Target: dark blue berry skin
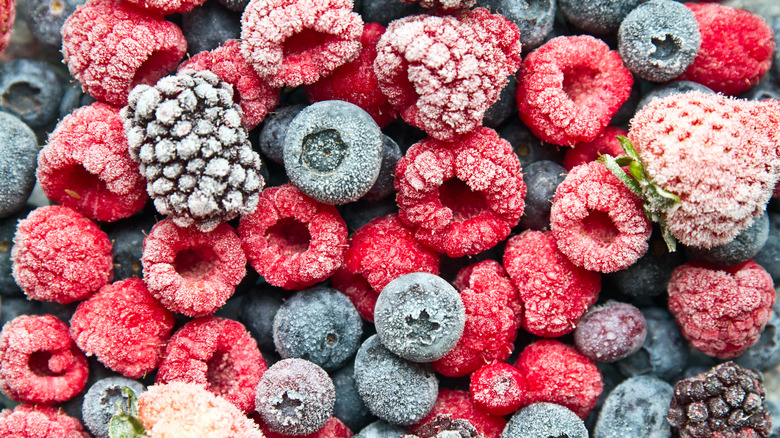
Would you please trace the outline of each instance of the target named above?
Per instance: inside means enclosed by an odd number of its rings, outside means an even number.
[[[766,242],[762,249],[756,255],[754,260],[765,269],[772,277],[775,284],[780,284],[780,213],[771,211],[767,213],[769,218],[769,230]]]
[[[604,35],[618,30],[621,23],[630,12],[640,3],[639,0],[591,0],[587,1],[575,0],[558,0],[558,4],[559,8],[568,21],[578,28],[593,35]]]
[[[24,297],[24,293],[16,283],[12,275],[11,249],[13,245],[13,240],[18,222],[26,217],[32,209],[26,205],[24,208],[12,216],[6,218],[0,219],[0,296],[4,297]]]
[[[494,129],[503,123],[516,111],[517,107],[515,96],[516,92],[517,83],[515,75],[508,76],[508,81],[502,90],[499,96],[499,100],[488,108],[483,117],[483,125]]]
[[[743,354],[734,359],[736,363],[746,368],[768,371],[780,365],[780,317],[774,309],[770,319],[756,344],[747,349]]]
[[[759,101],[769,99],[780,99],[780,85],[767,79],[765,79],[739,97],[743,99]]]
[[[85,3],[87,0],[28,0],[20,3],[23,7],[22,11],[25,16],[27,24],[32,35],[42,44],[51,48],[59,49],[62,43],[62,39],[61,28],[67,18],[75,11],[77,7]]]
[[[552,437],[583,438],[588,438],[588,432],[582,420],[568,408],[552,403],[535,403],[520,410],[513,414],[502,433],[500,438],[548,438]]]
[[[289,293],[280,288],[275,287],[267,284],[262,284],[253,287],[249,292],[242,297],[241,308],[238,317],[238,321],[242,323],[257,342],[260,350],[264,352],[271,352],[275,351],[275,346],[273,340],[273,325],[274,317]]]
[[[611,126],[626,126],[634,115],[636,111],[642,95],[641,90],[642,88],[640,79],[635,76],[634,79],[629,97],[620,107],[616,113],[613,116],[609,124]]]
[[[227,40],[240,38],[241,14],[227,9],[217,2],[207,2],[190,10],[182,15],[182,32],[187,42],[187,50],[190,55],[194,55],[203,51],[210,51],[224,44]]]
[[[96,100],[93,97],[83,92],[79,83],[75,82],[66,86],[64,92],[63,96],[58,108],[58,117],[60,120],[77,108],[88,105]]]
[[[284,140],[286,136],[288,126],[292,121],[305,106],[303,105],[291,105],[277,108],[274,112],[268,114],[264,121],[262,129],[260,132],[258,142],[263,155],[275,163],[283,164],[283,160]]]
[[[510,121],[501,126],[497,131],[500,137],[508,141],[511,145],[523,168],[527,167],[531,162],[546,160],[561,163],[563,159],[564,152],[555,145],[544,143],[532,134],[528,128],[518,121]]]
[[[525,208],[519,224],[523,229],[542,230],[548,230],[550,225],[550,212],[555,191],[558,186],[565,179],[567,171],[561,165],[551,161],[543,160],[534,162],[523,169],[523,179],[526,183],[527,191],[525,199]]]
[[[14,115],[18,117],[34,130],[45,128],[54,122],[58,115],[59,104],[64,93],[63,87],[59,78],[52,65],[42,61],[23,59],[17,59],[0,65],[0,110]]]
[[[369,202],[379,200],[388,196],[394,192],[394,175],[395,167],[397,163],[403,155],[398,144],[393,139],[382,133],[382,161],[379,174],[373,186],[361,199]]]
[[[21,210],[25,205],[35,185],[36,179],[35,174],[39,149],[35,133],[21,120],[15,116],[4,112],[0,112],[0,176],[0,218],[9,216]]]
[[[135,394],[136,398],[145,390],[144,386],[138,382],[124,377],[109,377],[97,381],[91,386],[84,396],[82,408],[82,415],[85,425],[95,438],[109,438],[109,429],[111,417],[119,410],[129,413],[129,398],[123,392],[123,388],[128,388]]]
[[[348,227],[350,233],[360,228],[374,218],[398,213],[398,206],[394,197],[387,197],[378,201],[370,202],[361,199],[355,202],[345,204],[337,207],[337,208]]]
[[[17,317],[23,315],[38,315],[42,313],[41,306],[41,302],[27,299],[23,297],[9,297],[3,296],[0,302],[0,324],[3,326]]]
[[[376,419],[376,418],[365,405],[357,390],[357,385],[354,378],[354,363],[351,362],[340,369],[332,373],[331,376],[335,387],[336,397],[334,406],[333,415],[343,422],[350,430],[360,430]]]
[[[378,420],[363,428],[359,433],[355,435],[355,438],[397,438],[406,434],[405,430],[397,426],[392,425],[382,420]]]
[[[112,243],[114,282],[133,277],[138,278],[143,278],[143,267],[141,261],[143,243],[144,239],[156,222],[152,215],[141,214],[112,223],[106,231],[109,239]]]
[[[415,4],[411,4],[395,0],[363,0],[360,8],[362,17],[365,23],[375,22],[387,27],[390,22],[406,16],[419,14],[423,12],[422,8]]]
[[[620,438],[624,437],[641,438],[659,438],[671,436],[671,428],[666,419],[666,415],[672,398],[673,389],[670,384],[653,376],[638,376],[626,380],[616,387],[609,395],[600,412],[594,433],[594,438]]]
[[[649,250],[637,262],[625,269],[604,276],[616,291],[630,297],[652,297],[666,294],[668,282],[674,269],[686,261],[682,251],[669,252],[661,236],[659,228],[654,228],[649,244]]]
[[[524,1],[502,0],[478,0],[475,7],[484,7],[493,13],[500,14],[517,25],[520,35],[520,40],[523,45],[523,51],[527,52],[539,46],[552,29],[555,17],[556,7],[556,0],[528,0]]]
[[[679,327],[673,317],[666,309],[658,307],[641,310],[646,322],[647,334],[642,347],[634,354],[615,363],[625,376],[632,377],[642,375],[653,375],[667,381],[671,381],[679,375],[685,367],[688,359],[689,350],[687,344],[680,331]]]
[[[220,4],[221,4],[229,10],[239,12],[243,12],[246,6],[249,2],[249,0],[218,0]]]
[[[653,89],[644,95],[637,106],[637,111],[638,111],[648,104],[653,98],[663,98],[675,94],[684,93],[692,91],[698,91],[704,93],[714,93],[714,91],[703,85],[690,81],[675,81],[660,86]]]
[[[383,131],[386,135],[390,136],[399,146],[402,152],[404,153],[414,144],[428,137],[427,134],[423,131],[404,122],[402,118],[399,117],[384,128]]]
[[[768,214],[764,213],[754,220],[753,224],[738,234],[731,242],[708,249],[689,247],[687,250],[691,257],[719,267],[725,267],[737,265],[753,258],[764,246],[767,241],[770,227]]]
[[[774,33],[774,37],[775,45],[776,49],[774,53],[773,62],[770,71],[774,78],[775,83],[780,84],[780,51],[776,48],[780,46],[780,15],[777,15],[770,23]],[[776,423],[780,424],[780,420]]]

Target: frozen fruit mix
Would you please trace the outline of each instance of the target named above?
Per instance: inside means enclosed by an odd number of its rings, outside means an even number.
[[[763,258],[716,266],[701,257],[744,239],[753,222],[779,211],[773,196],[780,179],[780,99],[775,54],[780,15],[761,0],[744,1],[745,10],[715,3],[674,4],[688,20],[669,15],[670,0],[593,2],[559,1],[555,32],[505,0],[264,0],[208,2],[197,0],[88,0],[77,7],[55,0],[43,11],[35,0],[0,0],[0,124],[0,198],[2,275],[20,287],[1,291],[0,436],[29,437],[275,437],[465,437],[586,436],[586,427],[598,437],[670,431],[682,437],[769,437],[773,394],[761,375],[778,380],[775,362],[740,361],[740,354],[758,348],[769,357],[780,357],[773,276],[780,263],[777,251],[762,251]],[[41,147],[35,172],[22,165],[19,131],[32,115],[56,122],[32,125]],[[194,29],[187,15],[207,9],[234,17],[238,30]],[[660,356],[656,311],[663,312],[674,335]],[[379,129],[401,152],[359,153],[376,149]],[[392,188],[394,196],[357,199],[373,185]],[[645,298],[641,278],[653,278],[662,294]],[[548,178],[535,178],[536,161],[554,171]],[[21,211],[28,190],[15,181],[40,183]],[[672,374],[664,363],[672,354],[683,358]],[[708,369],[729,358],[760,367],[750,371],[730,362]],[[128,387],[100,383],[117,372]],[[43,39],[62,34],[61,54]],[[531,221],[542,202],[550,220]],[[653,418],[635,411],[643,403],[653,404]],[[63,23],[61,32],[25,32]],[[285,155],[266,148],[271,130],[274,142]],[[320,101],[317,117],[301,109]],[[316,306],[304,304],[319,295],[331,297]],[[376,176],[378,163],[395,171]],[[766,247],[779,240],[773,227]],[[640,265],[644,275],[623,274]]]

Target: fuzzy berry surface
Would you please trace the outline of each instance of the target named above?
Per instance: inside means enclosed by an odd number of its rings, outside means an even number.
[[[15,22],[16,2],[15,0],[0,0],[0,53],[4,50],[10,41]]]
[[[602,134],[590,142],[578,143],[571,148],[566,150],[563,160],[562,165],[568,172],[576,166],[598,159],[599,156],[608,154],[614,157],[625,155],[616,136],[628,136],[628,131],[621,127],[613,126],[609,126],[604,129]]]
[[[471,399],[480,410],[491,415],[500,416],[508,415],[516,411],[523,406],[529,404],[528,383],[524,374],[514,366],[503,362],[497,362],[485,365],[471,374],[469,387]]]
[[[352,438],[354,435],[351,429],[344,424],[340,419],[335,416],[331,416],[325,424],[316,431],[310,434],[296,436],[299,438]],[[272,431],[263,421],[259,414],[254,413],[249,416],[257,423],[265,438],[288,438],[291,436]]]
[[[64,438],[86,438],[90,437],[79,420],[66,414],[61,411],[48,406],[39,405],[19,404],[11,410],[6,408],[0,415],[0,436],[8,437],[39,438],[59,437]]]
[[[441,388],[439,392],[435,403],[429,414],[418,423],[409,427],[412,433],[418,433],[419,429],[441,415],[448,415],[453,419],[460,419],[467,420],[479,433],[483,438],[499,438],[503,429],[506,425],[506,420],[500,416],[488,414],[477,405],[471,398],[467,391],[457,390],[446,388]]]

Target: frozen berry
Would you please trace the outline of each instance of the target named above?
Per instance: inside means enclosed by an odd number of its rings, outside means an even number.
[[[15,21],[16,9],[16,0],[3,0],[0,4],[0,53],[4,50],[10,41]]]
[[[105,229],[112,244],[112,252],[114,256],[114,282],[132,277],[141,278],[143,274],[143,268],[141,260],[143,253],[143,241],[157,221],[153,215],[140,214],[114,223]]]
[[[335,400],[333,412],[333,416],[339,419],[351,430],[359,431],[364,428],[376,418],[366,406],[357,390],[357,384],[354,377],[354,363],[352,361],[330,375],[334,384],[335,390]]]
[[[515,367],[506,363],[498,362],[488,364],[472,373],[470,383],[470,394],[473,401],[483,412],[497,416],[508,415],[516,411],[523,406],[527,405],[529,401],[528,390],[528,383],[524,375]]]
[[[477,6],[486,8],[496,14],[500,14],[515,24],[518,28],[523,50],[527,51],[535,48],[544,42],[545,37],[552,31],[556,10],[556,2],[552,0],[534,0],[519,2],[508,0],[477,0]]]
[[[8,437],[33,438],[48,438],[52,437],[71,438],[89,438],[90,436],[84,429],[79,420],[65,414],[61,411],[48,406],[20,404],[12,410],[3,410],[0,414],[0,436]]]
[[[683,80],[677,80],[656,87],[643,95],[642,98],[637,105],[637,111],[643,108],[654,99],[667,97],[673,94],[680,94],[692,91],[696,91],[707,94],[708,93],[715,93],[710,88],[695,82]]]
[[[240,14],[227,9],[217,2],[207,2],[193,8],[182,15],[181,30],[187,41],[187,49],[189,54],[194,55],[216,49],[230,40],[237,40],[240,36]]]
[[[648,244],[648,251],[632,265],[624,269],[611,273],[604,277],[616,291],[629,297],[652,297],[667,294],[667,286],[673,270],[687,260],[683,251],[670,252],[661,235],[660,229],[655,226]]]
[[[558,5],[560,10],[567,19],[578,28],[594,35],[601,35],[616,31],[629,13],[636,8],[640,1],[638,0],[593,0],[586,2],[580,2],[576,0],[559,0]]]
[[[383,420],[377,420],[362,429],[354,438],[398,438],[406,433],[406,431],[400,427],[390,424]]]
[[[58,111],[58,105],[64,93],[58,74],[53,65],[43,61],[31,59],[16,59],[0,65],[0,107],[3,112],[9,113],[19,118],[33,129],[41,129],[46,128],[57,119]]]
[[[548,438],[552,437],[583,438],[588,438],[588,432],[582,420],[569,409],[563,406],[552,403],[536,403],[522,409],[511,417],[506,428],[502,434],[502,438]]]
[[[85,0],[34,0],[21,3],[26,23],[35,39],[42,44],[51,48],[58,49],[61,47],[62,39],[61,29],[65,21],[76,9],[80,5],[85,3]]]
[[[0,173],[3,177],[0,181],[0,217],[8,217],[21,210],[24,206],[33,190],[36,181],[35,174],[39,149],[35,133],[21,120],[15,116],[0,111]]]
[[[644,342],[637,352],[615,363],[624,376],[632,377],[642,375],[653,375],[670,382],[682,373],[688,360],[689,354],[689,348],[678,327],[673,317],[665,308],[655,307],[640,310],[645,320],[647,333]]]
[[[578,165],[594,161],[603,155],[609,155],[617,157],[625,154],[616,136],[626,136],[628,131],[624,128],[612,126],[608,126],[595,140],[589,142],[579,143],[566,150],[562,164],[563,167],[568,171]]]
[[[361,199],[368,202],[377,201],[395,193],[394,185],[395,173],[395,167],[403,155],[399,146],[392,138],[386,135],[382,134],[382,141],[383,145],[382,160],[379,174],[375,182],[371,188]]]
[[[754,219],[754,223],[741,232],[730,242],[710,248],[704,248],[688,247],[688,252],[692,258],[717,266],[734,266],[745,262],[755,257],[767,242],[769,234],[769,218],[768,214],[764,213]]]
[[[109,438],[111,418],[118,412],[131,412],[129,396],[124,393],[124,388],[128,388],[136,397],[145,391],[145,387],[137,381],[120,377],[110,377],[99,380],[93,384],[85,394],[82,409],[82,414],[85,425],[96,438]]]
[[[275,347],[273,339],[273,323],[275,315],[288,295],[283,289],[266,284],[267,285],[256,285],[247,293],[241,298],[240,310],[238,317],[238,321],[242,323],[257,342],[261,351],[270,352],[274,351]]]
[[[12,265],[11,252],[13,244],[13,240],[17,225],[19,220],[24,219],[32,209],[30,206],[26,206],[14,215],[0,219],[0,296],[3,300],[2,303],[4,306],[6,298],[11,298],[24,297],[24,293],[14,279],[12,275]],[[14,318],[5,318],[5,312],[0,312],[0,318],[6,321]]]
[[[475,438],[483,437],[467,419],[455,418],[449,414],[440,414],[417,426],[412,434],[404,434],[401,438],[444,438],[448,437]]]
[[[516,114],[517,103],[515,99],[517,83],[515,75],[509,75],[507,84],[502,88],[497,101],[487,109],[484,115],[482,125],[488,127],[495,129],[506,121],[511,115]]]
[[[602,362],[613,362],[626,357],[638,351],[643,345],[647,332],[645,320],[639,309],[629,304],[609,300],[606,304],[592,308],[581,318],[574,332],[574,339],[577,349],[586,356],[594,360]]]
[[[441,388],[433,408],[429,414],[416,425],[411,426],[411,431],[415,433],[422,427],[439,416],[449,416],[453,419],[461,419],[466,420],[476,429],[480,436],[487,438],[499,438],[503,429],[506,425],[506,421],[503,417],[491,415],[484,412],[472,401],[468,392],[459,390],[454,390],[446,388]]]
[[[264,123],[261,129],[258,142],[263,155],[275,163],[283,164],[284,143],[289,125],[305,106],[303,105],[288,105],[280,107],[275,111],[269,114]]]
[[[527,186],[527,193],[524,200],[525,204],[524,211],[519,223],[523,229],[546,230],[550,229],[550,212],[554,195],[557,187],[565,180],[567,170],[559,164],[551,161],[543,160],[531,163],[523,169],[523,178]]]
[[[666,419],[666,414],[672,398],[673,389],[669,383],[652,376],[639,376],[624,381],[610,392],[600,412],[594,431],[594,438],[620,438],[624,437],[649,438],[664,436],[668,436],[669,423]]]
[[[362,1],[354,3],[356,4],[361,3],[360,12],[363,19],[366,23],[371,23],[376,22],[386,27],[391,22],[398,19],[409,16],[422,13],[423,9],[418,4],[407,3],[396,0],[378,0]]]
[[[772,316],[761,334],[759,340],[742,354],[733,360],[741,366],[756,370],[769,371],[780,365],[780,315],[777,311],[778,307],[776,303]]]
[[[526,126],[521,123],[504,123],[497,131],[502,138],[508,141],[512,145],[513,151],[518,158],[523,169],[524,169],[533,162],[545,160],[561,164],[564,155],[561,147],[543,142],[532,133]]]

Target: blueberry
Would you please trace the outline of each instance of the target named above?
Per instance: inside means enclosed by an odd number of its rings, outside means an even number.
[[[714,93],[714,91],[703,85],[690,81],[675,81],[656,87],[644,95],[637,106],[637,111],[641,109],[649,103],[653,98],[663,98],[675,94],[686,93],[692,91],[698,91],[704,93]]]
[[[0,296],[7,297],[24,297],[24,293],[17,284],[12,276],[12,272],[11,249],[18,221],[24,219],[32,209],[27,205],[18,212],[12,216],[6,218],[0,219]],[[2,119],[2,114],[0,114],[0,119]]]
[[[566,178],[566,171],[561,165],[551,161],[544,160],[534,162],[523,169],[523,179],[526,183],[527,189],[525,200],[525,208],[519,224],[523,229],[548,230],[550,226],[550,212],[555,191],[558,186]]]
[[[77,108],[88,105],[91,103],[95,102],[95,99],[82,91],[80,83],[76,82],[66,85],[63,96],[58,107],[58,117],[60,120]]]
[[[383,151],[382,160],[379,174],[373,186],[361,199],[368,201],[376,201],[388,196],[394,192],[394,175],[395,167],[397,163],[403,155],[398,144],[393,139],[386,135],[382,134]]]
[[[58,107],[64,93],[61,83],[52,65],[42,61],[23,59],[17,59],[4,64],[0,64],[0,110],[10,113],[18,117],[34,130],[42,129],[53,123],[58,115]]]
[[[636,111],[642,95],[641,92],[642,88],[640,79],[634,76],[634,81],[628,99],[622,104],[618,110],[612,117],[609,124],[611,126],[624,126],[628,124],[630,120],[634,115]]]
[[[37,315],[42,314],[41,302],[39,301],[29,300],[25,298],[3,296],[0,302],[0,328],[17,317],[23,315]]]
[[[401,117],[399,117],[384,128],[383,132],[384,132],[394,140],[399,146],[402,152],[406,152],[412,145],[428,137],[427,134],[420,129],[410,125],[404,121]]]
[[[264,156],[276,163],[283,164],[284,140],[286,136],[288,127],[292,121],[305,106],[303,105],[292,105],[277,108],[274,112],[269,113],[264,120],[264,123],[259,135],[259,146]]]
[[[406,434],[406,432],[402,428],[390,424],[382,420],[378,420],[363,428],[354,438],[397,438]]]
[[[604,35],[618,30],[621,23],[626,17],[641,2],[638,0],[590,0],[586,1],[578,0],[558,0],[558,4],[559,8],[568,21],[578,28],[594,35]]]
[[[483,125],[492,128],[496,128],[507,120],[517,108],[516,100],[515,98],[517,83],[515,75],[508,76],[508,81],[500,93],[498,101],[491,105],[485,113],[483,119]]]
[[[767,240],[764,246],[756,255],[754,259],[757,263],[766,269],[772,277],[775,284],[780,284],[780,213],[774,212],[768,212],[770,226]]]
[[[558,438],[562,437],[571,438],[588,438],[588,432],[582,420],[573,412],[567,408],[553,403],[535,403],[520,410],[513,414],[501,434],[501,438],[548,438],[553,437]]]
[[[187,41],[187,50],[190,55],[215,49],[230,39],[240,39],[241,17],[239,13],[229,10],[216,2],[207,2],[183,14],[181,30]]]
[[[777,312],[773,309],[771,318],[765,327],[758,341],[741,355],[734,359],[736,363],[746,368],[768,371],[780,365],[780,317]]]
[[[463,333],[465,322],[465,308],[457,290],[441,277],[428,273],[418,272],[400,276],[386,285],[379,295],[374,311],[374,320],[378,336],[389,350],[405,359],[416,362],[432,362],[442,357],[453,348]]]
[[[82,407],[82,415],[85,425],[96,438],[109,438],[109,427],[112,416],[118,412],[129,412],[129,397],[123,392],[123,388],[129,388],[137,397],[146,390],[143,385],[133,380],[122,377],[109,377],[97,381],[91,386],[84,396]]]
[[[0,112],[0,176],[0,217],[7,217],[19,211],[23,208],[35,185],[36,179],[35,174],[39,149],[35,133],[20,119],[8,113]]]
[[[62,43],[62,39],[61,28],[67,18],[75,11],[77,7],[85,3],[87,0],[27,0],[19,4],[24,6],[22,11],[25,16],[27,24],[32,35],[42,44],[51,48],[59,49]]]
[[[150,215],[141,214],[112,223],[107,230],[107,234],[112,244],[113,261],[114,265],[113,276],[113,281],[117,281],[132,277],[143,278],[143,268],[141,260],[144,239],[156,222],[155,218]]]
[[[616,363],[621,373],[629,377],[644,375],[653,375],[669,382],[681,373],[686,365],[689,352],[687,344],[680,331],[679,327],[671,314],[665,308],[648,308],[641,310],[646,322],[647,334],[644,342],[639,351]]]
[[[394,197],[388,197],[386,198],[371,202],[361,199],[355,202],[348,203],[337,207],[347,225],[349,230],[357,230],[374,218],[398,213],[398,206]]]
[[[362,0],[361,13],[364,22],[375,22],[387,27],[390,22],[403,17],[422,13],[422,8],[415,4],[411,4],[395,0]]]
[[[343,422],[350,430],[360,430],[376,419],[365,405],[357,390],[357,385],[354,376],[354,363],[351,362],[346,365],[331,375],[335,388],[335,401],[333,415]]]
[[[761,216],[757,217],[751,225],[740,233],[730,242],[707,249],[701,248],[688,247],[687,249],[691,257],[708,263],[716,266],[723,267],[734,266],[752,259],[763,247],[767,241],[769,233],[769,218],[767,213],[763,213]]]
[[[770,81],[767,79],[762,80],[755,86],[740,96],[743,99],[759,101],[769,99],[780,99],[780,85]]]
[[[563,158],[563,152],[555,145],[544,143],[532,134],[528,128],[518,121],[504,123],[498,130],[500,137],[508,141],[511,145],[523,168],[527,167],[531,162],[546,160],[561,163]]]
[[[586,356],[596,361],[611,362],[624,358],[638,351],[642,346],[647,334],[646,323],[642,313],[635,307],[629,304],[615,301],[609,301],[602,305],[593,307],[580,319],[574,332],[574,338],[577,349]]]
[[[620,438],[624,437],[641,438],[652,438],[671,437],[671,428],[666,418],[667,411],[672,399],[673,388],[670,384],[653,376],[638,376],[626,380],[616,387],[609,395],[601,409],[594,433],[594,438]]]
[[[277,352],[284,358],[301,358],[312,362],[329,371],[336,370],[345,364],[356,353],[362,333],[362,320],[355,307],[346,295],[328,287],[314,287],[296,293],[281,305],[274,318],[273,325],[273,337]]]
[[[556,0],[526,0],[522,1],[508,0],[478,0],[476,6],[486,8],[492,12],[502,15],[517,25],[524,51],[528,51],[542,44],[545,38],[552,30],[556,11]]]
[[[282,289],[266,284],[257,285],[248,293],[242,297],[241,308],[238,317],[238,321],[245,325],[246,328],[257,342],[259,349],[265,352],[270,352],[275,350],[275,346],[273,340],[273,323],[275,315],[283,303],[283,299],[290,294]]]

